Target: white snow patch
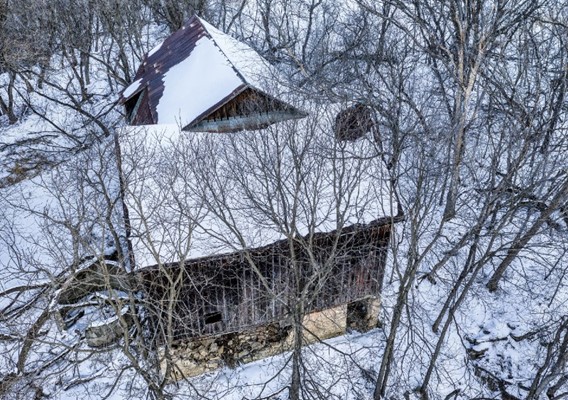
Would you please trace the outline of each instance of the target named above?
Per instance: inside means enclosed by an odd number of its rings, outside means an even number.
[[[148,52],[147,57],[149,57],[156,53],[158,51],[159,51],[163,44],[163,40],[161,43],[157,45],[152,49]]]
[[[268,86],[269,78],[275,78],[277,74],[268,62],[249,46],[241,42],[217,29],[201,18],[202,23],[210,34],[213,39],[225,55],[249,84],[265,92],[270,93],[272,88]]]
[[[159,124],[178,124],[183,127],[192,122],[202,113],[229,95],[244,83],[220,51],[209,38],[203,37],[197,41],[194,49],[189,57],[173,67],[164,74],[164,90],[157,106],[157,119]]]
[[[128,98],[129,97],[136,92],[139,88],[143,78],[140,78],[133,82],[124,90],[123,95],[124,98]]]
[[[295,211],[296,234],[304,235],[311,231],[326,232],[357,223],[364,224],[381,217],[396,215],[397,206],[384,164],[374,151],[367,139],[345,144],[336,142],[331,128],[308,133],[314,121],[307,120],[288,122],[259,131],[242,132],[229,135],[204,133],[184,133],[174,126],[150,126],[124,130],[122,138],[123,173],[128,177],[126,203],[129,209],[132,244],[137,265],[141,267],[158,263],[229,253],[244,248],[253,248],[269,244],[287,237],[283,215],[291,219],[289,205],[297,201],[301,204],[311,204],[313,208],[302,208]],[[290,191],[279,192],[278,180],[291,179],[296,173],[303,176],[298,192]],[[307,157],[295,166],[289,137],[296,137],[297,145],[306,147]],[[323,127],[335,117],[331,115],[321,115],[319,121]],[[282,170],[276,169],[276,163],[281,163]]]

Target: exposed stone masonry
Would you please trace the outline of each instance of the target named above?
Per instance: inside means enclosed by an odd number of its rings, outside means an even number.
[[[232,367],[278,354],[290,350],[294,342],[292,326],[283,321],[263,325],[255,328],[239,332],[228,333],[193,339],[180,342],[172,349],[171,354],[175,369],[170,378],[176,380],[198,375],[226,366]],[[377,326],[380,302],[378,298],[370,296],[350,303],[307,314],[303,320],[304,331],[303,344],[309,344],[321,340],[341,335],[348,329],[354,329],[362,332],[367,331]],[[165,369],[164,363],[161,369]]]

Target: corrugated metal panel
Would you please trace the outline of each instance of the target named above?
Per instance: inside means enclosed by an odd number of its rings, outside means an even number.
[[[134,97],[139,93],[141,89],[146,91],[147,95],[147,107],[143,110],[141,106],[139,111],[147,113],[149,111],[151,118],[146,115],[142,116],[137,116],[132,119],[134,124],[154,123],[157,121],[156,108],[164,89],[163,75],[171,68],[190,56],[191,53],[194,48],[197,41],[204,36],[209,36],[198,18],[194,16],[187,21],[182,28],[174,33],[165,40],[159,49],[152,54],[147,55],[139,68],[135,77],[134,81],[141,79],[138,89],[127,97],[121,96],[121,102],[124,103]]]

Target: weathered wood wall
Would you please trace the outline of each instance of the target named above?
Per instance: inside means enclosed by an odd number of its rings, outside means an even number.
[[[283,240],[261,248],[250,249],[225,255],[185,261],[181,263],[148,267],[139,272],[151,323],[160,337],[172,335],[174,339],[184,339],[205,335],[236,331],[278,320],[286,319],[290,312],[289,307],[297,304],[296,298],[300,292],[304,293],[304,312],[324,309],[370,295],[378,295],[381,289],[391,227],[388,221],[382,220],[365,226],[355,225],[334,232],[319,234],[291,241]]]

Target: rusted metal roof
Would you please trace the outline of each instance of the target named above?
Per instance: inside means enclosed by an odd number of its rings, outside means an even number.
[[[244,72],[239,62],[244,58],[253,65],[260,64],[267,64],[259,55],[247,46],[224,34],[194,15],[177,31],[170,36],[160,45],[147,54],[138,70],[133,83],[122,92],[121,101],[125,106],[131,124],[136,125],[167,123],[173,123],[172,118],[178,109],[184,118],[175,118],[175,123],[181,123],[183,130],[189,130],[197,126],[200,122],[248,89],[272,96],[260,87],[257,80],[252,77],[250,71]],[[287,118],[301,118],[307,115],[301,111],[279,100],[280,104],[284,103],[289,111]],[[168,85],[164,83],[169,72]]]
[[[163,76],[166,72],[189,56],[197,41],[207,33],[197,17],[193,16],[181,28],[166,39],[157,49],[146,54],[142,63],[139,67],[133,83],[122,92],[121,101],[124,105],[129,101],[135,99],[143,91],[147,92],[145,96],[151,113],[143,118],[132,118],[136,125],[149,124],[153,124],[157,123],[156,107],[162,95],[164,88]],[[134,89],[133,85],[138,85]]]

